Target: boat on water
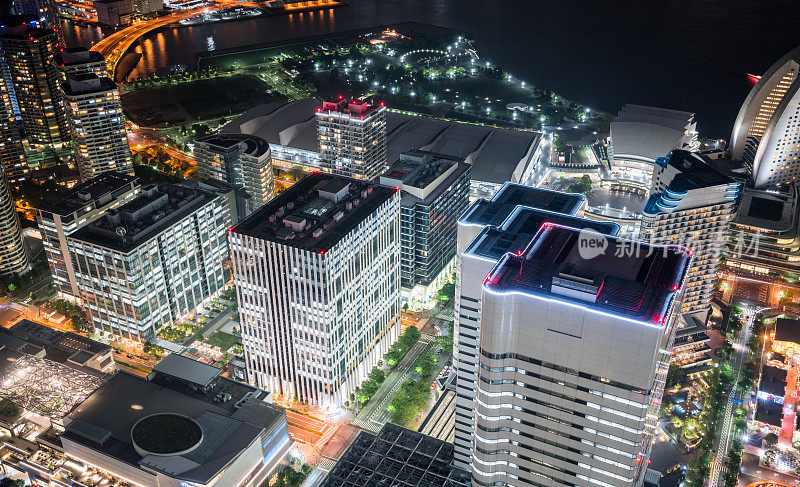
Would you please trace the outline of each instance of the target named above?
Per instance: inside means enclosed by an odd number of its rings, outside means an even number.
[[[255,8],[235,6],[237,7],[230,7],[211,12],[205,12],[178,22],[183,25],[196,25],[221,21],[238,20],[258,16],[263,13],[261,9]]]

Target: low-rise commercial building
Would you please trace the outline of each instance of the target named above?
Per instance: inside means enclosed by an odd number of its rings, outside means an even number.
[[[402,194],[400,203],[401,239],[401,271],[402,299],[412,307],[431,307],[435,302],[437,292],[443,284],[452,280],[455,264],[457,218],[467,209],[470,184],[469,176],[470,166],[458,158],[421,151],[411,151],[400,155],[400,160],[379,178],[382,185],[401,188]]]
[[[153,15],[163,10],[164,8],[163,0],[94,0],[94,6],[97,13],[97,21],[102,24],[112,26],[125,25],[129,24],[132,20]]]
[[[188,485],[214,487],[253,487],[262,485],[287,459],[292,442],[288,435],[285,410],[269,403],[269,395],[264,391],[220,376],[220,369],[177,355],[170,355],[161,362],[146,379],[123,372],[117,373],[74,409],[64,420],[65,431],[59,436],[65,455],[75,461],[101,469],[119,481],[147,487]]]
[[[145,186],[133,200],[115,209],[109,209],[91,223],[72,233],[66,239],[81,300],[95,327],[128,339],[146,341],[154,337],[159,328],[177,321],[223,289],[225,284],[223,262],[229,256],[225,233],[232,223],[229,195],[204,184],[180,185],[163,183]]]

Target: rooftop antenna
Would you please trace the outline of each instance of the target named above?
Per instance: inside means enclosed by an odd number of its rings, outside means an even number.
[[[121,237],[123,244],[125,241],[125,237],[127,233],[127,229],[125,227],[119,226],[121,227],[117,227],[115,231],[117,235]]]

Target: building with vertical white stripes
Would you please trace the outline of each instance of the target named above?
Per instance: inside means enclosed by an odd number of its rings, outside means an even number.
[[[229,230],[229,243],[238,303],[248,381],[277,395],[279,400],[305,403],[330,413],[346,402],[400,334],[400,190],[324,173],[312,173]]]
[[[681,289],[691,258],[691,251],[679,246],[657,247],[545,222],[532,241],[523,249],[503,255],[487,275],[462,275],[463,279],[482,282],[475,439],[472,467],[473,486],[514,486],[638,487],[643,485],[669,362]]]

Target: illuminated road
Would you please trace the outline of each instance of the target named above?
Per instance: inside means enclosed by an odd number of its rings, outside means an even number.
[[[109,71],[113,77],[119,62],[127,51],[143,36],[153,30],[194,16],[204,12],[210,12],[241,4],[235,1],[221,1],[212,6],[206,6],[180,11],[161,17],[137,22],[106,37],[94,45],[91,49],[103,55],[109,67]]]

